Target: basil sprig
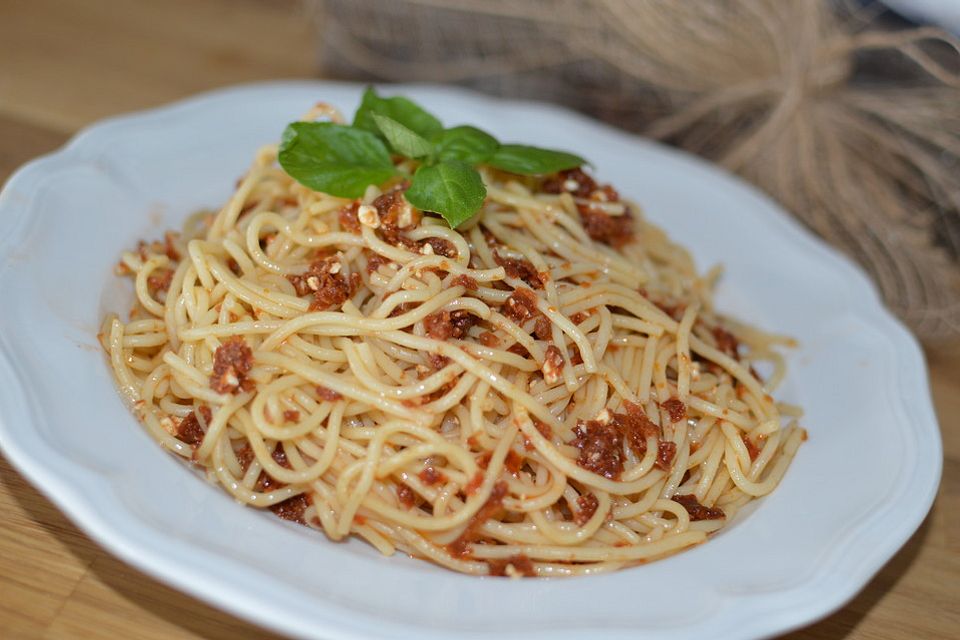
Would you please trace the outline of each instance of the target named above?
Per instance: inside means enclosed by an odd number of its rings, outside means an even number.
[[[299,182],[315,190],[325,192],[339,197],[356,198],[362,195],[368,185],[382,183],[397,173],[390,155],[383,143],[374,135],[361,129],[325,122],[296,122],[289,124],[283,134],[279,154],[279,162],[286,172]]]
[[[476,166],[485,165],[519,175],[541,175],[581,166],[586,162],[576,154],[516,144],[501,144],[491,135],[475,127],[464,125],[446,129],[438,119],[405,97],[384,98],[368,87],[350,126],[325,122],[297,122],[289,124],[283,134],[278,156],[279,163],[290,176],[307,187],[339,197],[358,198],[371,183],[378,185],[401,173],[390,154],[419,162],[405,196],[412,205],[422,210],[439,213],[453,229],[470,218],[481,208],[487,192]]]
[[[452,228],[467,220],[477,212],[483,204],[486,194],[486,189],[478,172],[468,164],[459,160],[448,160],[432,165],[423,165],[416,170],[410,187],[405,193],[406,199],[414,206],[422,210],[439,212]]]

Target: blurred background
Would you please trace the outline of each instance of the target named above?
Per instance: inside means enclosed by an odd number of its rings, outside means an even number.
[[[960,3],[955,0],[888,0],[903,16],[882,3],[847,0],[735,0],[704,2],[657,0],[336,0],[91,2],[3,0],[1,101],[30,120],[67,130],[106,115],[155,104],[215,86],[256,79],[311,76],[372,81],[455,83],[498,95],[560,103],[626,129],[696,152],[745,177],[774,197],[807,226],[857,261],[872,275],[888,305],[928,344],[960,340],[960,53],[951,29],[960,30]]]
[[[851,0],[738,0],[694,2],[661,0],[0,0],[0,183],[28,159],[57,148],[82,127],[106,116],[158,105],[216,87],[261,80],[300,78],[454,83],[497,95],[559,103],[620,127],[700,154],[759,186],[816,233],[864,266],[887,302],[924,342],[947,454],[942,492],[926,524],[862,594],[836,615],[796,634],[796,638],[954,638],[960,621],[943,613],[960,609],[960,397],[960,48],[960,3],[955,0],[889,0],[886,4]],[[0,552],[0,637],[259,638],[266,634],[155,582],[103,552],[2,461]]]

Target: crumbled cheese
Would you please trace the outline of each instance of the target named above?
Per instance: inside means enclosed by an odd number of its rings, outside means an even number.
[[[596,418],[597,421],[604,425],[609,424],[612,418],[610,413],[608,409],[604,408],[603,410],[599,412]]]
[[[576,180],[570,179],[566,179],[563,184],[563,190],[570,192],[575,192],[580,188],[580,184]]]
[[[701,377],[700,362],[693,362],[691,365],[690,376],[693,381],[698,381]]]
[[[433,255],[434,251],[432,246],[430,243],[426,243],[420,248],[420,253],[424,255]]]
[[[306,284],[311,290],[315,291],[319,290],[320,286],[320,282],[318,276],[309,276],[306,280]]]
[[[178,424],[169,416],[164,416],[159,422],[160,426],[168,433],[171,435],[176,436],[178,432]]]
[[[359,222],[365,226],[375,229],[380,226],[380,219],[376,208],[370,205],[361,205],[358,209],[357,213]]]
[[[541,370],[543,374],[545,382],[549,385],[555,384],[561,379],[560,368],[555,366],[549,358],[544,363]]]
[[[402,229],[411,226],[413,223],[413,211],[411,205],[405,202],[398,216],[398,227]]]
[[[329,270],[329,274],[337,274],[340,272],[342,265],[340,262],[335,262],[330,266]]]

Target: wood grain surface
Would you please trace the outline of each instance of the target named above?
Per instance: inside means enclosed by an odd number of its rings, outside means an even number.
[[[73,0],[0,0],[0,183],[22,162],[60,146],[79,128],[101,117],[165,103],[206,89],[254,80],[318,76],[315,29],[309,3],[290,0],[151,0],[106,2]],[[4,460],[0,461],[0,638],[125,638],[129,639],[274,638],[270,634],[159,583],[111,556],[75,527]],[[856,598],[832,616],[788,636],[791,640],[853,638],[908,640],[960,637],[960,345],[927,350],[932,387],[945,445],[944,475],[937,502],[919,531]]]

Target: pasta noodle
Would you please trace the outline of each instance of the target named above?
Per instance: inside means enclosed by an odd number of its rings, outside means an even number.
[[[153,439],[194,464],[239,501],[321,530],[334,541],[356,534],[387,555],[399,551],[469,574],[558,576],[592,574],[643,563],[703,542],[747,503],[775,489],[804,436],[796,408],[778,404],[769,394],[784,375],[777,349],[792,342],[717,315],[710,295],[717,271],[700,278],[688,253],[642,217],[638,208],[579,169],[531,179],[484,168],[487,197],[480,213],[454,231],[436,215],[418,211],[405,202],[400,178],[371,188],[357,201],[336,198],[299,185],[276,164],[277,147],[264,147],[222,210],[194,215],[182,231],[123,254],[117,271],[134,278],[136,302],[128,322],[108,316],[101,337],[119,388]],[[759,360],[773,363],[765,382],[752,365]]]

